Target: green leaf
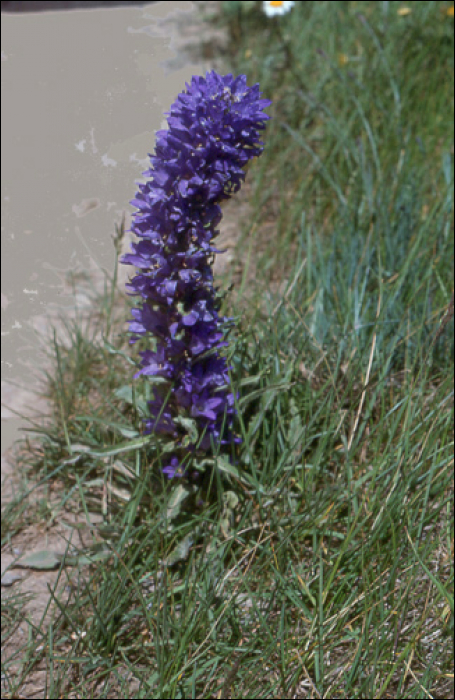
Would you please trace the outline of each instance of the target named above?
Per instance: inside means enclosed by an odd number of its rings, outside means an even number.
[[[222,457],[218,457],[216,461],[217,467],[220,471],[234,477],[239,480],[241,480],[240,474],[237,468],[235,467]]]
[[[228,491],[223,494],[223,500],[224,504],[223,511],[220,522],[221,529],[225,537],[229,537],[232,526],[233,527],[235,520],[235,510],[239,502],[238,496],[232,491]]]
[[[104,344],[104,348],[111,354],[115,355],[119,355],[132,365],[136,367],[138,366],[138,363],[123,351],[116,348],[107,340],[103,337]]]
[[[114,395],[121,400],[131,405],[139,411],[141,415],[146,416],[149,414],[146,400],[141,392],[134,392],[133,396],[133,389],[131,385],[124,385],[114,391]]]
[[[199,460],[194,459],[192,463],[192,467],[197,471],[203,473],[209,469],[213,469],[216,464],[214,458],[207,458]]]
[[[221,472],[225,473],[239,481],[250,488],[258,491],[262,494],[272,497],[276,495],[278,489],[272,489],[272,491],[268,491],[265,487],[258,483],[254,482],[248,473],[241,474],[238,469],[231,464],[223,457],[216,457],[216,463],[217,467]]]
[[[74,453],[84,453],[96,457],[104,457],[124,453],[130,451],[137,450],[149,444],[151,440],[150,436],[140,437],[114,446],[103,448],[97,448],[81,444],[72,445],[71,448]]]
[[[81,566],[105,560],[112,556],[112,551],[108,549],[104,549],[102,550],[91,553],[88,551],[84,553],[73,556],[68,556],[68,555],[64,557],[64,563],[69,566]]]
[[[160,445],[159,450],[161,454],[166,453],[175,452],[177,445],[175,441],[164,442],[160,441]]]
[[[236,493],[232,491],[228,491],[223,494],[224,507],[226,511],[234,511],[237,506],[239,502],[239,499]]]
[[[448,604],[453,616],[454,612],[454,597],[449,592],[443,585],[439,579],[437,579],[424,563],[420,557],[416,548],[412,541],[408,531],[406,530],[407,535],[412,549],[418,561],[427,575],[437,588],[442,597],[446,600]]]
[[[193,489],[180,483],[173,491],[169,499],[167,504],[166,517],[167,521],[171,521],[177,517],[180,512],[183,503],[193,491]]]
[[[133,391],[131,385],[124,385],[114,391],[114,395],[118,398],[132,405],[134,404],[133,397]]]
[[[23,556],[22,558],[15,562],[14,567],[27,568],[37,570],[52,570],[57,568],[61,562],[61,556],[50,550],[42,550]]]
[[[128,427],[126,425],[114,422],[110,422],[96,417],[86,416],[78,416],[74,419],[79,422],[92,422],[97,423],[103,425],[108,428],[115,430],[121,433],[124,437],[131,438],[137,437],[140,433],[136,430]]]
[[[267,367],[257,375],[245,377],[238,381],[238,386],[243,388],[243,387],[258,383],[265,374],[269,371]]]
[[[280,382],[282,383],[272,384],[257,390],[253,391],[240,399],[238,404],[242,407],[251,401],[265,394],[266,394],[269,399],[282,392],[287,391],[295,385],[295,382]]]
[[[137,479],[137,475],[134,469],[128,465],[116,459],[111,465],[111,469],[117,472],[125,477],[129,480],[133,480]]]
[[[197,422],[193,419],[179,416],[174,419],[174,421],[177,425],[181,425],[187,431],[190,442],[192,443],[197,441],[198,437]]]
[[[196,533],[197,529],[193,532],[188,534],[171,552],[167,559],[163,562],[165,566],[171,566],[178,562],[187,559],[190,549],[196,538]]]

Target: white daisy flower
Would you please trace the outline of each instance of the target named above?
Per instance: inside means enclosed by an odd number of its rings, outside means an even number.
[[[270,17],[286,14],[296,3],[292,1],[268,1],[263,3],[263,9],[266,15]]]

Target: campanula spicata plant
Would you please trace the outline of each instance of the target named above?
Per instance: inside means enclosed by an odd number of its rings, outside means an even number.
[[[184,475],[189,456],[205,454],[212,444],[226,444],[233,440],[232,421],[235,413],[234,398],[230,385],[227,361],[220,351],[226,345],[225,334],[232,321],[219,315],[220,303],[214,288],[212,266],[214,254],[220,252],[213,244],[221,217],[221,203],[238,190],[245,177],[244,167],[264,150],[258,134],[269,117],[263,111],[271,102],[261,98],[258,84],[248,88],[245,76],[219,75],[213,71],[203,77],[195,76],[173,104],[168,115],[168,129],[158,131],[155,154],[151,158],[151,168],[144,173],[148,178],[131,202],[138,210],[134,215],[131,229],[140,240],[132,244],[132,252],[123,257],[122,262],[137,267],[139,272],[127,285],[130,294],[140,297],[139,305],[132,310],[133,320],[129,322],[132,344],[145,335],[151,346],[142,352],[142,369],[134,376],[144,375],[152,379],[153,397],[148,403],[149,416],[145,420],[145,432],[162,436],[168,444],[164,451],[167,462],[162,470],[169,478]]]

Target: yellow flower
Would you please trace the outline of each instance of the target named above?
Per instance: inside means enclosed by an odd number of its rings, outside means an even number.
[[[397,13],[400,16],[406,16],[410,14],[411,14],[412,10],[410,7],[402,7],[404,8],[400,8]]]
[[[452,17],[454,17],[454,6],[452,6],[447,9],[447,16]]]
[[[349,62],[349,57],[345,54],[341,53],[339,54],[338,55],[338,61],[340,66],[344,66],[345,65]]]

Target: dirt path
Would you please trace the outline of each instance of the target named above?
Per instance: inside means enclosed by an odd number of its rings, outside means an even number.
[[[136,1],[121,0],[117,1],[113,0],[81,0],[67,1],[51,0],[47,2],[39,0],[19,1],[2,1],[1,6],[2,11],[13,13],[35,12],[52,11],[52,12],[65,10],[86,9],[106,8],[118,6],[154,4],[156,2]]]

